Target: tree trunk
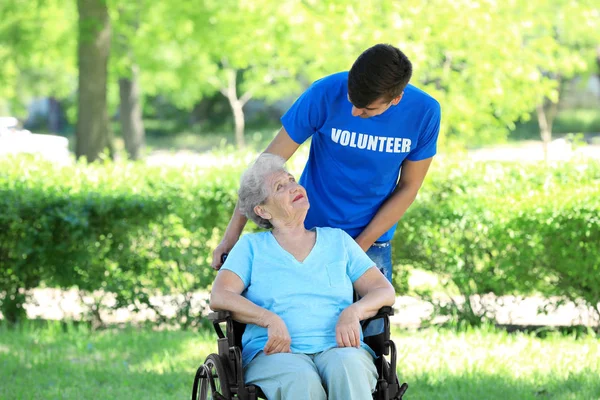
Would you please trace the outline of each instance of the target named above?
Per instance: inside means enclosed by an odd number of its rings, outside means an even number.
[[[112,157],[113,153],[107,107],[107,74],[111,37],[111,28],[106,0],[76,0],[79,14],[78,60],[79,70],[78,105],[78,114],[76,130],[76,157],[86,157],[89,162],[95,161],[107,146]]]
[[[544,160],[548,162],[548,150],[549,144],[551,140],[551,130],[550,130],[545,110],[543,104],[539,104],[536,108],[537,115],[539,128],[543,146]]]
[[[142,117],[142,110],[140,98],[140,93],[138,81],[138,68],[134,65],[131,69],[131,78],[119,78],[119,84],[120,104],[119,109],[121,128],[126,150],[130,159],[137,160],[142,157],[145,143],[145,132]]]
[[[244,105],[252,98],[252,91],[248,91],[238,98],[237,91],[237,70],[228,68],[227,73],[228,80],[226,88],[221,88],[220,91],[228,100],[232,109],[234,116],[236,146],[241,149],[241,148],[245,147],[244,133],[245,127],[245,119],[243,109]]]
[[[597,75],[596,73],[599,82],[600,84],[600,45],[598,45],[596,49],[596,57],[597,71]]]
[[[548,162],[548,151],[549,145],[552,140],[552,135],[553,123],[558,111],[558,104],[560,96],[560,89],[563,84],[562,80],[559,84],[559,95],[555,102],[545,98],[542,103],[537,105],[536,110],[544,154],[544,160]]]
[[[203,117],[206,113],[205,110],[207,107],[207,102],[203,100],[195,103],[189,115],[189,120],[188,118],[190,128],[194,128],[195,125],[201,124]]]
[[[52,133],[56,133],[60,132],[61,128],[61,105],[59,101],[54,97],[50,97],[48,101],[49,101],[48,119],[48,130]]]
[[[236,100],[232,102],[230,98],[230,102],[234,116],[235,130],[235,136],[237,147],[241,148],[245,147],[244,131],[245,129],[245,119],[244,114],[243,107],[240,102]]]

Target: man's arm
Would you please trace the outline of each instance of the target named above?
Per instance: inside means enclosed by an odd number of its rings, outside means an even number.
[[[283,126],[275,137],[267,147],[264,152],[267,153],[279,155],[287,161],[296,151],[300,145],[293,140],[289,135],[285,128]]]
[[[361,248],[366,251],[371,247],[373,243],[394,225],[404,214],[415,199],[426,175],[433,158],[433,157],[418,161],[413,161],[405,160],[402,166],[400,178],[397,187],[389,198],[384,202],[368,225],[355,239]]]
[[[213,258],[211,267],[218,270],[222,264],[222,255],[229,253],[239,238],[245,226],[247,219],[239,210],[237,203],[234,212],[227,227],[222,240],[213,252]],[[287,161],[295,152],[300,145],[291,138],[283,126],[274,139],[273,139],[264,152],[281,156]]]

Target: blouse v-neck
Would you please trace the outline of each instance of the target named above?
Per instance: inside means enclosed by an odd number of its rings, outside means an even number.
[[[295,256],[281,246],[281,245],[274,236],[272,231],[269,230],[270,236],[275,244],[280,250],[283,253],[289,258],[293,260],[297,264],[304,265],[315,252],[317,248],[319,241],[319,235],[318,229],[319,230],[316,226],[314,229],[316,237],[315,242],[312,248],[309,253],[304,259],[303,261],[299,261]]]

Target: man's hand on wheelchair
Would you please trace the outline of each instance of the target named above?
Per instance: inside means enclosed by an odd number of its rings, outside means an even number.
[[[360,347],[360,329],[361,331],[359,315],[353,306],[348,306],[340,315],[336,327],[336,340],[339,347]]]
[[[213,257],[211,267],[216,270],[219,270],[223,264],[227,254],[231,251],[237,240],[235,240],[225,237],[223,239],[215,249],[213,252]]]
[[[291,353],[291,338],[285,323],[278,315],[271,313],[266,322],[266,326],[268,330],[268,340],[263,350],[266,355],[269,355],[279,353]]]

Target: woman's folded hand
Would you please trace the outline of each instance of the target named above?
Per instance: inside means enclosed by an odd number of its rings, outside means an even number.
[[[291,338],[285,323],[278,315],[271,313],[271,314],[266,321],[266,326],[268,330],[268,340],[263,350],[266,355],[278,353],[287,353],[291,352],[290,346],[291,344]]]
[[[360,347],[360,319],[357,310],[351,305],[344,310],[340,315],[336,327],[336,340],[339,347]]]

